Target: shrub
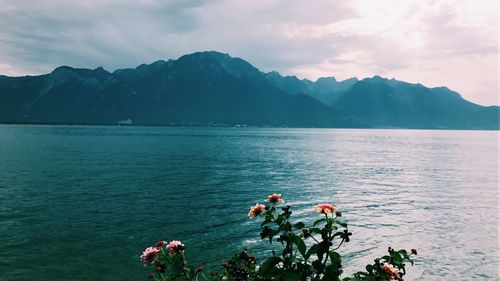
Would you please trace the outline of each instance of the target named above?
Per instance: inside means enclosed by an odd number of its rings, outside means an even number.
[[[148,247],[140,257],[146,267],[153,267],[154,271],[148,273],[148,278],[167,281],[215,280],[254,281],[280,280],[287,281],[301,280],[322,281],[368,281],[401,280],[406,273],[405,268],[405,263],[413,263],[412,256],[418,254],[414,248],[412,251],[388,249],[388,255],[375,259],[373,264],[366,265],[365,270],[357,272],[351,277],[341,277],[343,272],[341,255],[336,251],[345,243],[349,243],[351,234],[348,229],[347,224],[342,218],[341,212],[333,204],[321,204],[313,207],[320,217],[307,227],[303,222],[294,222],[290,220],[292,213],[290,205],[280,207],[285,203],[279,194],[273,194],[267,198],[266,205],[260,204],[251,207],[248,215],[250,219],[258,218],[262,219],[260,236],[262,240],[267,240],[269,244],[277,244],[281,252],[277,252],[273,248],[271,256],[258,263],[256,257],[243,250],[222,264],[222,271],[205,274],[202,267],[193,267],[187,263],[184,254],[184,244],[179,241],[166,242],[161,240],[153,247]]]

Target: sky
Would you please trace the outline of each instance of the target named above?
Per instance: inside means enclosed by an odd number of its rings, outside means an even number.
[[[284,75],[293,75],[314,80],[320,77],[333,76],[340,80],[352,77],[364,78],[376,75],[425,85],[430,87],[445,86],[460,93],[464,98],[483,105],[499,105],[498,85],[499,5],[497,0],[354,0],[350,1],[248,0],[184,0],[180,1],[138,0],[81,0],[77,1],[57,0],[0,0],[0,74],[12,76],[44,74],[61,65],[90,68],[101,66],[110,71],[163,59],[177,58],[181,55],[198,51],[215,50],[245,59],[262,71],[277,71]]]

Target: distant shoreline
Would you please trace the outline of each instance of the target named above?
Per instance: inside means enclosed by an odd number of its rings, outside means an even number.
[[[118,124],[96,123],[63,123],[41,122],[0,122],[0,125],[16,125],[39,126],[91,126],[114,127],[156,127],[179,128],[216,128],[239,129],[342,129],[355,130],[359,129],[374,130],[414,130],[451,131],[500,131],[500,129],[486,129],[482,128],[478,129],[466,128],[468,129],[456,128],[416,128],[394,127],[311,127],[289,126],[260,126],[256,125],[234,126],[226,125],[228,126],[202,125],[184,125],[154,124]]]

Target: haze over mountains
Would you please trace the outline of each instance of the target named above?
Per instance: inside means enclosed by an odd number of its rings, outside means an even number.
[[[496,106],[481,106],[465,100],[457,93],[445,87],[431,88],[377,76],[360,80],[355,78],[339,81],[332,77],[320,78],[316,82],[291,76],[283,76],[276,72],[264,73],[242,59],[211,51],[185,55],[176,60],[158,61],[148,65],[144,64],[134,68],[117,70],[111,73],[100,67],[92,70],[61,66],[48,74],[36,76],[14,77],[0,76],[0,122],[9,123],[96,124],[178,125],[183,126],[237,126],[320,127],[414,128],[443,129],[499,129],[499,118],[500,108]]]

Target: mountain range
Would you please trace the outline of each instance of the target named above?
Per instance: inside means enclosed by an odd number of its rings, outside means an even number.
[[[263,73],[243,59],[233,57],[219,52],[209,51],[185,55],[175,60],[160,60],[148,65],[143,64],[135,68],[120,69],[110,73],[101,67],[94,69],[84,69],[62,66],[45,75],[17,77],[0,76],[0,123],[85,124],[118,124],[196,126],[246,126],[307,127],[452,129],[499,129],[500,107],[478,105],[464,99],[457,93],[445,87],[430,88],[420,85],[376,76],[359,80],[355,78],[339,81],[332,77],[322,78],[312,81],[291,76],[283,76],[277,72]]]

